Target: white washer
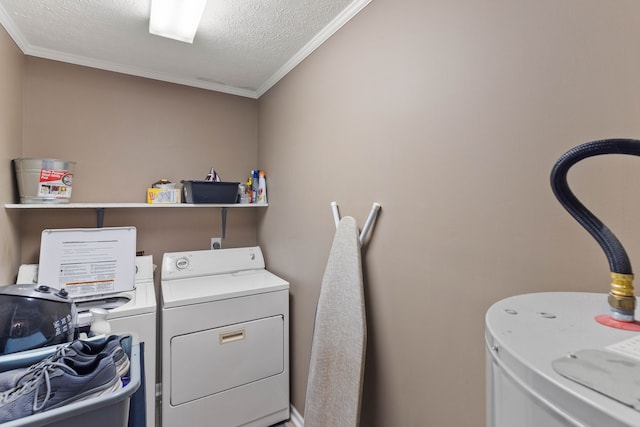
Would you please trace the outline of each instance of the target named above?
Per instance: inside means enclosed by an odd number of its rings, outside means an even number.
[[[559,374],[554,368],[554,361],[581,358],[575,354],[584,349],[606,350],[638,335],[638,333],[605,326],[596,321],[594,317],[608,312],[607,294],[557,292],[528,294],[507,298],[494,304],[486,313],[487,377],[487,427],[563,427],[567,426],[598,427],[623,427],[640,426],[640,412],[607,396]],[[595,368],[601,373],[607,369]]]
[[[89,326],[91,321],[90,308],[97,307],[106,308],[109,312],[108,318],[112,333],[134,332],[138,335],[140,342],[144,342],[145,395],[146,405],[146,416],[147,426],[151,427],[155,426],[156,362],[156,319],[157,307],[153,276],[154,267],[151,255],[136,257],[135,289],[109,295],[80,298],[74,298],[78,311],[78,321],[81,328]],[[20,267],[16,283],[38,283],[38,264],[25,264]]]
[[[266,270],[263,255],[259,247],[166,253],[163,258],[161,278],[162,308],[162,425],[166,427],[183,426],[186,420],[192,425],[241,426],[269,426],[289,418],[289,283]]]

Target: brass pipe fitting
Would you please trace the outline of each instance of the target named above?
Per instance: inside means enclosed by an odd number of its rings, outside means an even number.
[[[633,279],[634,278],[633,274],[623,274],[611,272],[611,290],[608,296],[609,305],[616,310],[629,312],[633,315],[636,305],[636,301],[634,296]]]

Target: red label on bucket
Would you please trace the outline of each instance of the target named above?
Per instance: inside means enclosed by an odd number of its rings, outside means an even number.
[[[38,197],[52,197],[66,199],[70,198],[71,192],[71,187],[73,174],[68,171],[55,170],[41,169],[40,173],[38,193]]]
[[[64,175],[68,173],[67,171],[52,170],[42,169],[40,172],[40,182],[42,182],[61,181]]]

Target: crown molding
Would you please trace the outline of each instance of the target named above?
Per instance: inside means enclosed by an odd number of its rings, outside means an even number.
[[[257,99],[265,93],[313,52],[373,0],[357,0],[352,3],[344,10],[310,41],[277,71],[262,85],[257,89]]]

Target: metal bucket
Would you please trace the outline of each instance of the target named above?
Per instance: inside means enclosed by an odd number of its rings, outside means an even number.
[[[72,189],[73,173],[73,168],[76,163],[72,161],[54,159],[34,158],[19,158],[13,160],[14,167],[20,198],[20,202],[25,204],[36,203],[69,203]]]

